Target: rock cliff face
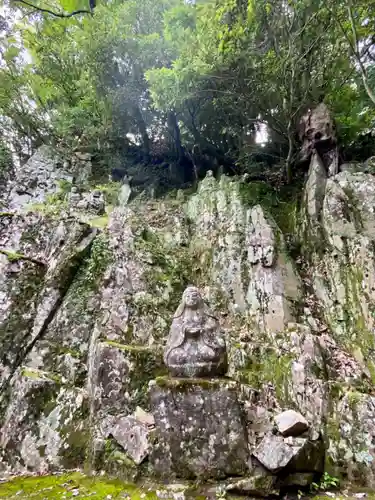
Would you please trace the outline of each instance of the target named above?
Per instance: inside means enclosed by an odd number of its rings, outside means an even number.
[[[262,477],[271,452],[281,451],[280,461],[267,467],[277,472],[309,445],[321,449],[324,442],[326,471],[375,485],[375,395],[374,313],[375,309],[375,188],[371,173],[344,171],[329,177],[317,154],[313,154],[302,202],[292,229],[300,252],[290,253],[288,240],[267,209],[249,201],[248,191],[253,187],[237,179],[205,177],[195,194],[185,198],[184,194],[160,200],[113,207],[104,215],[88,203],[78,211],[72,201],[71,184],[75,177],[67,166],[53,160],[53,153],[41,150],[12,181],[0,217],[0,466],[1,472],[51,471],[68,467],[102,468],[120,477],[154,473],[147,456],[159,450],[153,440],[153,418],[147,413],[150,409],[149,382],[165,375],[162,352],[172,316],[187,285],[197,285],[218,317],[226,335],[229,352],[229,376],[239,385],[241,397],[232,410],[237,415],[240,403],[249,455],[254,459],[245,476]],[[284,409],[298,411],[297,425],[309,426],[306,437],[287,437],[271,434]],[[152,400],[170,400],[162,389]],[[314,463],[308,471],[322,470]],[[220,432],[231,433],[228,424]]]

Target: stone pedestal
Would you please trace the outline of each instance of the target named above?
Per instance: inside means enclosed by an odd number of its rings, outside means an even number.
[[[155,474],[169,477],[174,476],[186,478],[218,478],[245,474],[248,470],[249,454],[241,405],[238,401],[238,383],[226,378],[210,379],[188,379],[161,377],[150,384],[151,409],[155,419],[155,443],[150,458]]]

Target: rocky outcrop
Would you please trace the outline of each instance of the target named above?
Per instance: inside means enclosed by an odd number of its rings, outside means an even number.
[[[330,438],[329,461],[337,472],[342,464],[352,478],[358,478],[363,468],[368,472],[367,481],[372,484],[374,449],[369,438],[370,423],[372,412],[372,388],[374,369],[374,265],[374,243],[373,176],[362,172],[351,173],[348,168],[328,179],[322,175],[319,182],[321,188],[309,191],[311,198],[319,208],[318,217],[314,214],[313,220],[317,218],[321,242],[311,245],[313,239],[308,230],[303,244],[307,257],[305,279],[313,293],[315,314],[319,316],[332,336],[322,342],[329,357],[327,379],[339,374],[338,385],[329,382],[330,389],[326,396],[332,409],[327,414],[328,423],[327,432]],[[307,214],[302,223],[308,225],[311,220]],[[309,178],[314,176],[313,167],[310,168]],[[351,438],[355,426],[356,440]]]
[[[299,136],[302,143],[301,152],[301,160],[309,159],[311,154],[318,154],[322,160],[322,163],[329,176],[337,174],[339,170],[339,159],[336,132],[336,127],[331,113],[326,104],[322,103],[313,109],[308,110],[306,114],[301,119],[299,126]]]
[[[374,373],[374,249],[373,178],[370,173],[345,171],[330,175],[319,155],[313,154],[295,236],[302,250],[296,261],[290,256],[288,242],[271,214],[249,196],[250,185],[236,179],[205,177],[195,194],[148,201],[138,205],[135,201],[104,211],[95,212],[89,204],[79,208],[70,203],[76,192],[85,200],[84,189],[61,165],[40,166],[40,153],[28,162],[29,177],[38,180],[30,185],[20,172],[9,187],[8,208],[0,214],[0,378],[1,472],[46,471],[86,465],[126,479],[152,473],[200,476],[203,467],[209,477],[243,476],[228,479],[232,491],[273,492],[292,484],[305,485],[321,472],[325,454],[325,467],[330,473],[349,477],[373,484],[375,448],[373,381]],[[163,363],[163,347],[183,290],[189,285],[198,286],[225,338],[228,351],[228,375],[237,389],[230,391],[227,377],[217,385],[209,379],[197,380],[194,386],[172,386]],[[182,425],[182,414],[176,412],[176,402],[196,426]],[[58,179],[67,181],[62,194]],[[22,186],[32,190],[23,199]],[[152,408],[155,414],[155,429],[150,421]],[[100,225],[94,223],[93,216],[100,216]]]
[[[283,235],[272,219],[266,215],[261,206],[256,206],[249,212],[248,235],[247,241],[248,249],[248,286],[246,300],[249,313],[255,320],[260,330],[276,332],[284,329],[287,324],[295,319],[295,305],[301,300],[301,282],[292,262],[287,253]]]
[[[300,280],[287,254],[283,235],[270,215],[265,213],[261,206],[249,207],[244,201],[244,195],[241,189],[241,184],[222,177],[219,184],[212,176],[208,176],[200,185],[198,192],[187,202],[187,213],[193,224],[193,237],[191,243],[191,252],[196,255],[199,266],[206,266],[205,279],[212,289],[206,291],[210,295],[221,294],[233,312],[240,312],[249,316],[254,327],[262,331],[272,331],[283,330],[287,324],[295,319],[294,306],[300,299]]]

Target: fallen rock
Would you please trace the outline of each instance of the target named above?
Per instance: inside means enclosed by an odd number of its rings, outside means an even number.
[[[283,412],[275,417],[275,422],[277,426],[278,430],[284,437],[291,436],[299,436],[303,433],[308,430],[309,426],[307,421],[300,413],[293,410],[288,410]]]
[[[149,434],[148,426],[140,422],[132,416],[122,417],[115,420],[112,427],[107,429],[108,434],[112,436],[124,449],[137,465],[138,465],[148,456],[150,447],[148,438]]]
[[[325,450],[323,441],[310,441],[309,439],[298,437],[285,437],[274,435],[266,435],[263,439],[253,454],[256,459],[268,470],[274,474],[285,468],[292,472],[298,471],[305,472],[321,472],[323,467]]]
[[[276,476],[268,475],[256,475],[251,477],[239,480],[230,484],[226,488],[228,492],[233,492],[245,495],[267,497],[271,495],[279,495],[279,489],[275,487],[277,479]]]
[[[256,449],[254,453],[255,458],[271,472],[275,473],[286,467],[294,457],[296,457],[303,447],[306,445],[307,439],[301,438],[290,438],[284,439],[282,436],[266,435]]]

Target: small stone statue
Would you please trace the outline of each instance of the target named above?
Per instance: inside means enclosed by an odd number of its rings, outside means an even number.
[[[221,331],[217,320],[208,310],[197,288],[190,285],[183,294],[182,301],[175,314],[172,323],[164,354],[164,361],[172,376],[193,378],[198,377],[208,377],[224,375],[227,370],[227,360],[225,339]]]
[[[105,203],[104,198],[102,192],[98,190],[95,190],[91,193],[90,198],[89,207],[93,212],[98,214],[99,215],[103,215],[105,212]]]
[[[79,203],[81,199],[81,195],[79,192],[77,187],[72,185],[71,190],[68,196],[68,201],[70,206],[72,207],[76,207],[78,203]]]

